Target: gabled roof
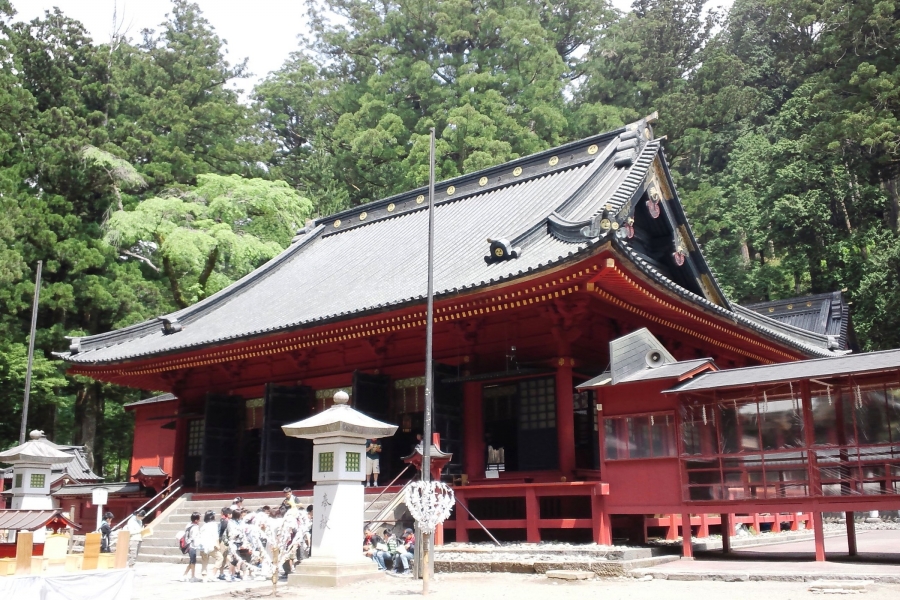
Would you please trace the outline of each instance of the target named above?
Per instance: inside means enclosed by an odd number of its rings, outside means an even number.
[[[900,350],[891,350],[777,364],[730,369],[702,374],[667,392],[675,393],[704,391],[719,389],[786,382],[814,378],[825,378],[835,376],[872,373],[887,371],[900,371]]]
[[[705,367],[715,370],[713,360],[709,358],[702,358],[686,361],[681,361],[663,365],[656,368],[645,367],[632,373],[616,383],[619,384],[630,383],[663,379],[674,379],[683,377]],[[577,389],[587,389],[604,386],[612,383],[611,373],[607,371],[600,375],[577,386]]]
[[[718,287],[675,194],[659,141],[654,140],[648,122],[644,121],[435,185],[435,294],[438,299],[530,275],[584,257],[607,242],[655,280],[686,299],[757,330],[761,334],[809,355],[828,355],[826,337],[797,338],[777,322],[760,317],[762,324],[741,318]],[[420,188],[311,222],[283,253],[236,283],[189,308],[121,330],[73,340],[70,351],[56,354],[73,363],[97,365],[142,359],[308,327],[423,302],[426,292],[427,228],[427,189]]]
[[[834,337],[838,349],[847,350],[850,344],[848,335],[850,317],[849,308],[841,291],[825,293],[745,305],[748,309],[774,320],[821,335]]]
[[[56,521],[74,529],[80,528],[77,524],[65,517],[60,509],[34,510],[9,510],[5,509],[0,511],[0,530],[34,531],[43,528],[52,521]]]

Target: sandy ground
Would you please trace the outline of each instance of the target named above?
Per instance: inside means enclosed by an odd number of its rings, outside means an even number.
[[[432,582],[430,598],[437,600],[555,600],[580,599],[594,595],[605,600],[695,600],[706,598],[793,600],[819,596],[809,590],[810,584],[798,582],[736,582],[653,580],[649,581],[627,578],[572,582],[553,581],[538,575],[494,574],[441,574]],[[812,540],[739,549],[729,558],[711,552],[703,554],[693,561],[677,561],[649,569],[670,573],[713,572],[776,573],[876,575],[900,575],[900,531],[868,531],[858,533],[859,560],[847,559],[846,538],[830,538],[826,540],[827,562],[814,562],[814,545]],[[178,581],[184,566],[155,563],[138,563],[133,600],[190,600],[203,598],[213,600],[235,600],[273,597],[271,583],[187,583]],[[277,586],[277,598],[319,598],[327,596],[328,600],[357,600],[421,595],[421,581],[375,573],[371,581],[328,591],[289,587],[282,582]],[[873,584],[867,588],[864,598],[874,600],[897,600],[900,596],[900,584]]]
[[[430,597],[435,600],[548,600],[572,600],[595,597],[605,600],[696,600],[700,598],[730,598],[735,600],[757,598],[768,600],[795,600],[819,595],[809,591],[810,583],[776,582],[758,582],[668,581],[662,580],[642,581],[630,578],[569,582],[556,582],[543,576],[504,574],[445,574],[432,581]],[[271,585],[251,588],[237,583],[160,583],[150,586],[137,585],[135,600],[144,599],[188,600],[196,598],[207,598],[211,600],[273,598]],[[327,591],[279,586],[276,597],[289,599],[327,596],[328,600],[359,600],[363,598],[385,598],[419,596],[422,591],[422,582],[382,575],[367,582]],[[868,587],[864,596],[869,600],[896,600],[900,595],[900,585],[874,585]]]

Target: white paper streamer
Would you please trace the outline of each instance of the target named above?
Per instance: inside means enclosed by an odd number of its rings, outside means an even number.
[[[440,482],[433,481],[427,482],[418,481],[411,484],[407,489],[405,502],[412,516],[419,526],[422,532],[430,534],[434,532],[436,526],[448,518],[455,503],[455,497],[452,489]]]

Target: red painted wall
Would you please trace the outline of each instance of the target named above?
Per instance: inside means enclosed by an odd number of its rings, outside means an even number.
[[[649,458],[618,460],[603,460],[601,469],[602,480],[609,483],[610,494],[605,499],[606,509],[611,514],[646,514],[679,512],[682,507],[680,489],[680,471],[677,457],[669,458]],[[677,384],[673,378],[639,383],[626,383],[598,389],[598,402],[602,404],[602,418],[667,412],[671,411],[673,426],[677,400],[674,395],[661,393]]]
[[[171,475],[174,467],[173,462],[176,445],[176,429],[164,429],[163,426],[170,425],[176,421],[175,416],[178,404],[177,399],[172,401],[136,406],[132,409],[135,414],[135,421],[131,475],[135,474],[141,466],[158,466]]]

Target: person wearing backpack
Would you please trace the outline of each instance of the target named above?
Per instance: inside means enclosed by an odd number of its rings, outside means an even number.
[[[196,582],[201,580],[196,577],[197,546],[199,541],[200,521],[200,514],[194,511],[191,515],[191,521],[179,539],[181,552],[189,555],[189,562],[182,576],[182,581],[187,581]],[[190,577],[187,576],[190,572]]]
[[[112,527],[111,522],[113,518],[113,513],[107,511],[103,516],[103,521],[98,531],[101,533],[101,553],[111,553],[111,548],[110,539]]]

